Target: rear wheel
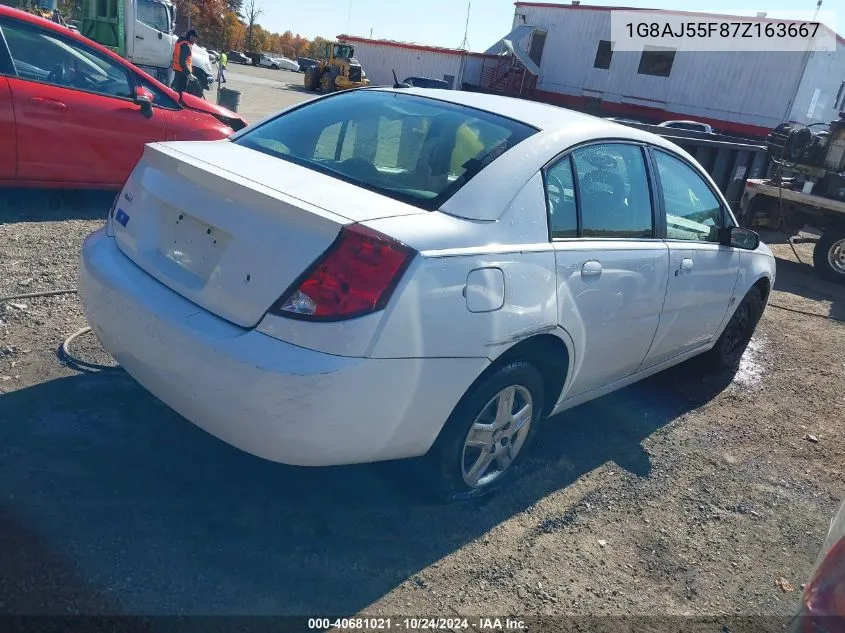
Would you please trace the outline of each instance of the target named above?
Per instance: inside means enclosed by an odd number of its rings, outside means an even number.
[[[709,368],[716,370],[726,370],[736,368],[752,337],[763,311],[763,301],[761,293],[757,287],[753,287],[740,302],[730,320],[714,346],[710,351],[706,353],[704,359]]]
[[[814,251],[814,266],[818,275],[824,279],[837,283],[845,284],[845,226],[834,226],[826,230],[816,245]]]
[[[479,497],[499,487],[513,475],[514,467],[530,448],[543,407],[544,393],[542,377],[532,365],[523,361],[515,361],[501,367],[470,389],[452,413],[427,457],[429,481],[433,484],[435,495],[443,500],[459,500]]]

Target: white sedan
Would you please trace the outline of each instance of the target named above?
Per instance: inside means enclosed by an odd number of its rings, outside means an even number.
[[[736,366],[761,316],[775,277],[775,259],[754,233],[740,227],[711,179],[689,155],[661,137],[597,118],[529,101],[458,91],[377,88],[338,93],[302,104],[220,142],[174,142],[149,145],[110,213],[105,227],[88,237],[83,246],[79,291],[88,320],[105,349],[144,387],[190,421],[228,443],[264,458],[293,465],[324,466],[422,456],[429,480],[450,499],[478,495],[507,480],[544,419],[703,353],[717,369]]]
[[[278,68],[295,72],[299,72],[299,64],[295,61],[285,57],[277,57],[279,58],[274,58],[277,64]]]
[[[297,72],[299,71],[299,67],[298,63],[289,59],[282,57],[271,57],[262,55],[259,60],[259,66],[268,67],[276,70],[281,69]]]

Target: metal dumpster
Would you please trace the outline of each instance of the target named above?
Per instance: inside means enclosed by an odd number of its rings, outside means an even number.
[[[763,178],[769,169],[769,159],[766,146],[738,138],[716,134],[707,134],[646,124],[626,123],[625,125],[653,133],[673,142],[691,154],[711,176],[734,209],[738,209],[747,180]]]

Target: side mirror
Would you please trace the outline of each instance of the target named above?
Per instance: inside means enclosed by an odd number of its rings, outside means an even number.
[[[738,227],[725,227],[719,229],[719,242],[721,245],[750,250],[756,250],[760,243],[760,239],[757,233],[749,229]]]
[[[143,86],[138,86],[135,90],[135,103],[141,107],[141,111],[147,114],[152,114],[152,108],[154,100],[154,96],[152,92]]]

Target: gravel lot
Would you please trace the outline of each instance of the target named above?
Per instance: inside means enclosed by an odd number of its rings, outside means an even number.
[[[314,470],[285,467],[251,457],[212,438],[167,409],[118,370],[85,372],[61,362],[56,353],[65,337],[86,325],[75,294],[0,303],[0,614],[426,614],[432,616],[506,614],[787,615],[793,612],[845,483],[845,435],[843,429],[845,324],[769,307],[738,373],[698,378],[693,362],[550,420],[518,488],[473,506],[430,507],[414,496],[392,465],[378,465]],[[64,208],[50,211],[46,194],[11,192],[0,197],[0,296],[75,287],[78,248],[86,235],[100,226],[111,201],[110,195],[66,195]],[[845,319],[845,289],[817,280],[776,233],[763,234],[779,257],[779,275],[772,301],[780,306]],[[77,340],[73,352],[91,361],[113,365],[89,334]],[[279,92],[275,87],[238,79],[239,70],[229,76],[249,89]],[[800,243],[800,258],[810,262],[811,243]]]

